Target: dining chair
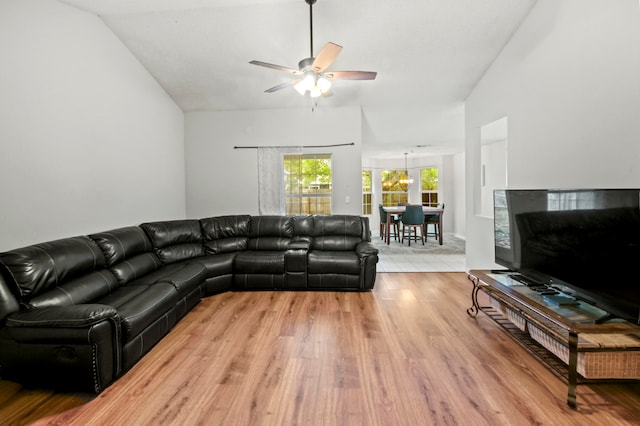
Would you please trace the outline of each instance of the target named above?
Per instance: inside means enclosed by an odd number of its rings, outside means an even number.
[[[387,217],[388,213],[384,209],[382,204],[379,204],[380,228],[380,235],[381,239],[385,240],[385,233],[387,221]],[[391,215],[391,219],[390,224],[393,228],[393,232],[389,231],[390,233],[390,238],[392,235],[397,242],[399,235],[399,219],[395,215]]]
[[[397,206],[402,207],[409,205],[411,204],[408,202],[397,202]],[[402,216],[402,214],[397,214],[393,216],[398,219],[399,222],[401,222]]]
[[[424,217],[425,229],[426,233],[425,234],[425,239],[427,239],[429,235],[433,235],[437,241],[441,232],[440,225],[440,219],[439,214],[433,214],[431,215],[425,215]],[[444,211],[444,203],[441,203],[436,206]],[[434,231],[430,233],[429,230],[429,225],[432,225]]]
[[[409,247],[412,240],[416,241],[421,240],[423,245],[425,240],[424,231],[424,217],[423,210],[421,205],[407,205],[401,220],[402,222],[402,237],[401,242],[404,243],[405,235],[408,240]],[[420,235],[419,237],[416,230],[420,229]],[[411,231],[412,227],[413,229],[413,237]],[[408,229],[408,235],[406,232]]]

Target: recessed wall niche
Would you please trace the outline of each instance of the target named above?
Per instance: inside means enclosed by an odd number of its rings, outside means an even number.
[[[475,213],[480,216],[487,217],[493,217],[493,191],[496,189],[505,189],[507,186],[507,162],[508,118],[504,117],[482,126],[480,130],[480,175],[476,181],[479,194],[479,205],[476,206]]]

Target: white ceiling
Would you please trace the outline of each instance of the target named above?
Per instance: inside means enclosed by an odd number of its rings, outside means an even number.
[[[344,47],[330,70],[378,71],[375,81],[338,81],[334,83],[333,96],[319,99],[318,108],[361,105],[363,113],[363,154],[367,157],[402,157],[404,152],[413,152],[419,155],[441,154],[462,151],[464,143],[464,100],[532,7],[536,0],[319,0],[313,7],[314,54],[329,40]],[[184,111],[309,108],[312,101],[297,94],[292,88],[265,94],[265,90],[290,78],[286,73],[249,64],[250,59],[296,68],[299,60],[309,56],[309,7],[305,0],[59,0],[100,16],[111,29],[159,82]]]

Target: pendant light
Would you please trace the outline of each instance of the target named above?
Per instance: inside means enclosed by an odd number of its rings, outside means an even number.
[[[401,178],[400,180],[400,184],[405,188],[404,191],[408,191],[409,185],[413,183],[413,180],[409,174],[408,169],[408,163],[407,156],[408,158],[408,153],[404,153],[405,157],[405,177]]]

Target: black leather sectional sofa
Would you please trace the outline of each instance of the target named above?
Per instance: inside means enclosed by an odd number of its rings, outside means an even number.
[[[0,253],[0,378],[34,385],[99,393],[131,367],[205,296],[232,290],[312,290],[365,291],[374,288],[378,250],[371,244],[368,218],[356,216],[260,216],[238,215],[200,219],[155,222],[48,242]]]

